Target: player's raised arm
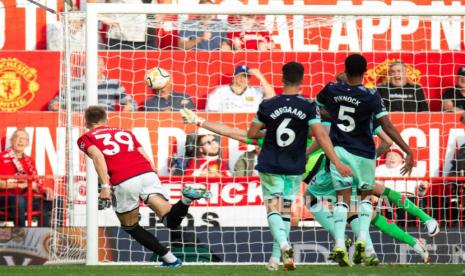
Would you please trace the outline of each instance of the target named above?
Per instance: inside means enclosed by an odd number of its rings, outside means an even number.
[[[387,152],[392,145],[393,143],[392,139],[381,129],[377,129],[376,131],[375,129],[375,133],[381,140],[380,144],[377,146],[376,151],[376,156],[378,157],[382,155]]]
[[[334,150],[333,145],[327,133],[323,127],[320,123],[315,123],[311,125],[315,137],[318,141],[326,155],[329,159],[336,167],[336,168],[341,175],[345,177],[352,175],[352,170],[347,166],[342,163],[337,156]]]
[[[264,99],[268,99],[275,96],[276,95],[275,91],[273,87],[266,79],[259,70],[255,68],[251,68],[250,70],[249,68],[249,73],[259,79],[259,80],[264,92]]]
[[[266,101],[263,101],[259,106],[256,116],[253,120],[247,132],[247,138],[252,139],[256,139],[263,138],[265,133],[261,130],[265,129],[265,124],[266,118],[265,114],[263,110],[263,106]]]
[[[373,101],[369,104],[372,108],[373,113],[384,131],[406,154],[405,162],[403,167],[401,170],[402,175],[410,175],[413,167],[413,156],[411,151],[408,145],[403,139],[400,134],[391,122],[388,116],[386,109],[383,104],[383,101],[379,93],[374,93]]]
[[[102,182],[102,187],[101,192],[99,196],[100,199],[105,200],[111,200],[110,185],[110,178],[108,174],[108,169],[106,163],[105,158],[103,154],[96,146],[92,145],[87,150],[87,154],[92,160],[97,173],[99,177]]]

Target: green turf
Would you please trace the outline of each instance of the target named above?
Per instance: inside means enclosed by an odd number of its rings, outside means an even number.
[[[259,275],[350,275],[348,276],[357,275],[369,276],[382,275],[438,275],[442,276],[449,275],[462,276],[462,273],[465,269],[465,264],[459,265],[381,265],[377,267],[366,267],[360,266],[348,268],[342,268],[334,266],[318,266],[302,265],[298,266],[296,271],[290,272],[268,272],[263,265],[259,266],[209,266],[185,266],[181,268],[154,268],[150,266],[100,266],[88,267],[81,265],[43,266],[16,266],[14,267],[0,266],[0,275],[10,276],[29,275],[44,275],[48,276],[55,275],[78,275],[82,276],[95,275],[115,276],[120,275],[128,276],[133,275],[183,275],[188,276],[199,275],[204,276],[213,275],[217,276],[236,275],[240,276]]]

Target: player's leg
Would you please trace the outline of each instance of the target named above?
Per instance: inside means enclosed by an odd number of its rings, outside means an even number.
[[[283,203],[282,197],[277,197],[266,200],[266,204],[268,216],[267,217],[271,232],[274,238],[279,245],[281,252],[282,257],[285,270],[291,270],[296,269],[293,260],[293,251],[292,247],[288,244],[288,235],[286,229],[285,218],[282,217],[282,207]]]
[[[347,189],[337,191],[338,200],[335,205],[333,213],[334,225],[334,229],[335,245],[333,250],[335,259],[339,264],[341,266],[352,266],[348,258],[348,254],[347,250],[345,246],[345,235],[347,219],[349,210],[351,189],[347,187]]]
[[[414,216],[419,218],[426,226],[428,231],[428,236],[432,237],[436,236],[440,231],[437,221],[427,214],[417,206],[409,199],[401,194],[401,193],[384,186],[384,184],[377,182],[374,187],[374,195],[381,197],[387,198],[389,202],[394,204],[408,213]]]
[[[376,162],[374,158],[372,159],[361,157],[350,153],[346,153],[351,160],[355,179],[356,179],[356,183],[355,187],[360,197],[358,203],[358,207],[357,211],[358,215],[358,224],[359,228],[353,259],[357,261],[365,260],[375,256],[374,249],[371,241],[369,229],[373,213],[372,198],[374,179],[375,181],[375,174]],[[368,247],[370,256],[365,252]],[[355,221],[354,225],[358,225]]]
[[[319,155],[315,154],[310,156],[306,164],[306,172],[302,176],[302,181],[307,183],[307,185],[311,181],[321,168],[323,168],[326,161],[324,154]],[[272,254],[267,265],[266,266],[268,270],[273,271],[278,269],[279,265],[279,261],[281,257],[281,252],[280,247],[276,240],[275,240],[273,244]],[[290,232],[291,225],[290,224],[291,213],[287,214],[283,210],[283,220],[285,225],[285,229],[288,237]],[[298,185],[291,185],[287,187],[291,189],[290,190],[291,194],[295,194],[298,190],[301,184],[299,180]],[[325,217],[332,217],[332,213],[324,206],[323,207],[325,212],[321,215]],[[329,180],[329,186],[332,191],[333,190],[330,178],[330,174],[328,172],[327,177]],[[316,203],[314,207],[316,210],[320,210],[319,205],[321,203]],[[332,221],[330,229],[331,233],[333,233],[334,227],[333,228],[334,223]],[[319,221],[325,228],[324,222]],[[310,201],[309,199],[307,204],[308,206]],[[310,209],[310,205],[308,208]]]
[[[275,240],[274,240],[272,249],[272,253],[270,258],[267,264],[265,265],[267,270],[271,271],[275,271],[279,270],[279,266],[281,257],[281,249],[279,243]]]
[[[287,198],[283,198],[282,205],[282,211],[281,211],[283,223],[284,225],[284,229],[286,236],[287,241],[289,242],[289,238],[291,227],[291,209],[293,202],[294,201]],[[291,262],[291,261],[286,261],[286,258],[289,258],[289,256],[282,256],[284,261],[283,263],[286,269],[294,270],[295,266],[293,262],[293,256],[291,256],[292,260],[292,264],[291,266],[293,267],[289,267],[289,262]],[[293,248],[289,246],[291,249]]]
[[[139,208],[134,209],[134,210],[123,213],[117,213],[117,216],[121,223],[122,229],[132,236],[135,240],[146,248],[152,251],[156,254],[161,257],[165,265],[168,264],[172,264],[169,266],[181,266],[182,264],[165,246],[161,244],[159,240],[152,234],[140,226],[138,222],[139,220]]]
[[[356,231],[357,240],[355,243],[355,248],[353,257],[353,261],[360,264],[360,261],[365,260],[367,256],[367,252],[374,256],[374,249],[371,240],[369,229],[373,212],[373,208],[370,195],[371,195],[371,191],[362,191],[360,194],[360,200],[358,203],[358,209],[356,222],[355,222],[350,226],[358,225],[358,234]]]
[[[289,238],[291,227],[291,208],[295,201],[296,196],[300,190],[302,182],[302,175],[285,175],[284,178],[284,184],[282,212],[282,217],[284,225],[284,229],[286,233],[287,241]],[[289,256],[283,256],[283,262],[285,270],[295,270],[295,265],[293,259],[293,252],[292,247],[288,247],[286,251],[282,251]]]
[[[168,192],[161,184],[155,172],[141,175],[143,179],[143,191],[142,189],[141,197],[148,206],[156,213],[157,217],[161,219],[164,225],[170,229],[174,229],[178,227],[188,212],[188,208],[193,201],[198,199],[210,197],[210,192],[205,189],[199,188],[193,188],[187,185],[182,192],[183,196],[178,202],[171,206],[168,201]]]
[[[317,222],[326,230],[330,233],[331,237],[335,240],[334,231],[334,218],[333,213],[329,210],[328,205],[337,202],[336,192],[333,186],[330,172],[326,168],[326,163],[324,160],[319,170],[309,182],[306,191],[307,196],[306,200],[308,208],[311,212]],[[352,240],[346,236],[345,241],[345,245],[347,252],[352,244]],[[328,260],[334,260],[334,251],[328,255]]]
[[[407,244],[413,248],[415,252],[421,255],[426,264],[429,260],[429,254],[427,250],[425,242],[423,240],[415,238],[400,228],[393,222],[387,219],[379,213],[375,213],[372,220],[371,224],[381,231],[383,233],[391,237],[396,240],[400,241]]]
[[[122,228],[138,242],[145,247],[161,257],[165,264],[170,264],[170,266],[179,266],[182,264],[166,247],[161,244],[157,238],[139,225],[139,197],[143,188],[142,176],[136,176],[118,185],[113,188],[115,211],[119,220],[120,220]]]
[[[360,254],[363,253],[359,250],[355,250],[353,257],[353,264],[360,264],[363,262],[369,266],[374,266],[378,265],[380,261],[377,257],[370,235],[367,235],[365,242],[366,242],[365,249],[365,254]],[[359,218],[357,213],[352,213],[349,217],[348,222],[357,239],[360,232],[360,225]]]
[[[335,241],[335,233],[334,218],[333,213],[329,210],[325,201],[328,201],[332,203],[336,202],[336,193],[333,187],[331,180],[331,174],[323,168],[310,181],[307,188],[307,202],[308,208],[316,220],[324,229],[328,231]]]
[[[333,214],[335,231],[334,232],[336,243],[333,252],[335,258],[339,263],[340,266],[350,266],[352,265],[349,260],[347,251],[345,247],[345,233],[350,203],[353,179],[352,177],[344,177],[340,175],[335,166],[331,162],[330,169],[332,182],[337,195],[337,201],[334,208]],[[342,147],[335,147],[335,152],[343,163],[350,165],[350,159],[347,159],[346,152]],[[353,169],[351,165],[352,171]]]
[[[260,179],[263,195],[263,197],[267,211],[267,218],[273,238],[278,243],[282,253],[283,261],[285,268],[290,269],[294,268],[292,247],[288,243],[286,230],[284,221],[282,217],[283,195],[285,183],[284,176],[265,173],[260,173]]]
[[[270,271],[275,271],[279,270],[279,266],[281,257],[281,250],[282,252],[279,242],[276,240],[274,240],[273,245],[272,253],[270,258],[267,264],[266,263],[266,268]],[[289,236],[291,227],[291,208],[292,202],[287,201],[283,199],[283,209],[281,210],[281,214],[287,239],[289,240]]]

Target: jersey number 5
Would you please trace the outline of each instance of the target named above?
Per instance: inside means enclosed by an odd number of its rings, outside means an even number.
[[[350,116],[346,114],[349,113],[355,113],[355,108],[341,105],[339,111],[338,115],[338,119],[344,122],[344,124],[342,123],[337,124],[338,128],[345,132],[349,132],[355,129],[355,120]]]
[[[295,138],[295,133],[292,129],[288,128],[287,127],[290,122],[293,119],[289,118],[287,118],[282,121],[277,129],[276,134],[276,138],[278,146],[282,147],[286,147],[290,145],[294,142]],[[287,135],[286,139],[282,139],[285,134]]]
[[[128,146],[127,152],[128,151],[133,151],[134,149],[134,143],[130,134],[128,133],[119,131],[114,134],[113,138],[112,135],[108,133],[95,135],[96,140],[97,139],[103,139],[103,145],[111,148],[107,148],[102,151],[105,155],[114,155],[120,152],[121,148],[120,149],[120,144],[123,144]]]

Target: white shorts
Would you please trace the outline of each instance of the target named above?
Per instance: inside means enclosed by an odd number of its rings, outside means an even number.
[[[131,211],[139,207],[139,200],[143,200],[145,202],[151,195],[158,194],[162,196],[167,200],[169,199],[168,192],[162,185],[157,175],[153,172],[149,172],[131,178],[113,187],[113,207],[117,213],[123,213]]]

